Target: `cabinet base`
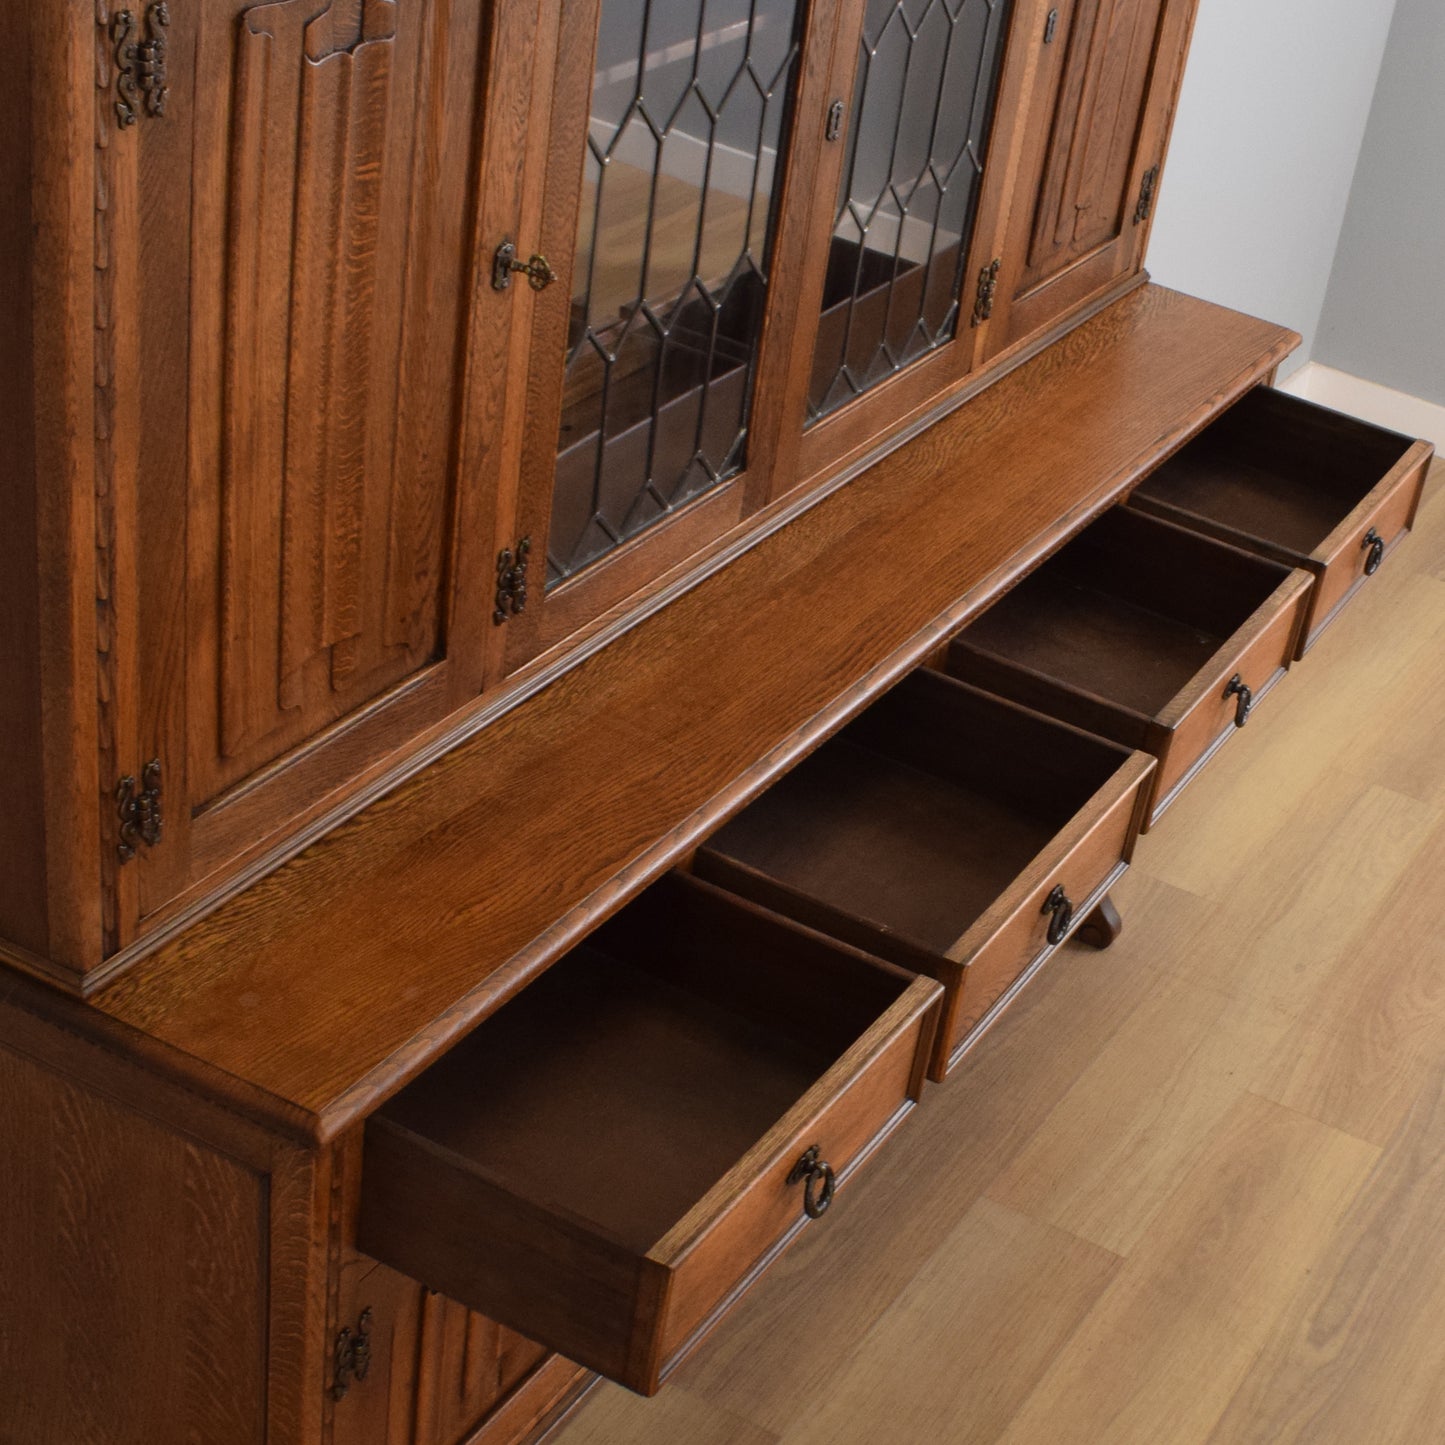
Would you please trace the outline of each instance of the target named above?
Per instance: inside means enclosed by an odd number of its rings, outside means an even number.
[[[1106,894],[1077,930],[1075,936],[1078,940],[1091,947],[1100,950],[1106,949],[1116,941],[1123,929],[1122,919],[1110,895]]]

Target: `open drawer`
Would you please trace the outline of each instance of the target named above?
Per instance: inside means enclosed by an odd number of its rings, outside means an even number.
[[[1312,573],[1316,579],[1297,655],[1302,656],[1413,524],[1434,447],[1263,386],[1245,396],[1141,485],[1127,504]]]
[[[699,849],[693,863],[699,874],[844,941],[944,983],[946,1002],[930,1073],[941,1080],[989,1018],[1004,1005],[1031,972],[1099,905],[1132,856],[1142,795],[1154,760],[978,691],[937,672],[921,670],[912,674],[768,790]]]
[[[940,987],[796,926],[687,876],[662,879],[495,1014],[367,1122],[358,1241],[364,1252],[624,1385],[648,1394],[805,1223],[826,1213],[835,1189],[899,1123],[920,1096]]]
[[[1284,675],[1295,654],[1313,580],[1308,572],[1292,569],[1139,512],[1115,507],[1073,540],[966,629],[949,648],[946,670],[952,675],[1120,743],[1152,753],[1160,762],[1150,786],[1145,827],[1151,825],[1218,748],[1253,716],[1254,707]]]

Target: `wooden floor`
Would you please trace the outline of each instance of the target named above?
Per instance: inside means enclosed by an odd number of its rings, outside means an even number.
[[[1072,944],[867,1170],[652,1402],[599,1386],[548,1445],[963,1445],[1204,1445],[1432,1445],[1445,1440],[1445,470],[1437,466],[1416,533],[1140,848],[1135,869],[1118,891],[1126,933],[1103,955]]]

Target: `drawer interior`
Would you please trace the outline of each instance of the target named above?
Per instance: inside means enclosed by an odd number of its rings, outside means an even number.
[[[925,670],[912,674],[713,836],[708,848],[811,898],[939,954],[946,953],[1119,768],[1127,751],[1034,714],[937,673]]]
[[[1117,508],[1104,515],[967,628],[960,639],[966,649],[987,653],[1150,718],[1161,712],[1289,577],[1289,569],[1139,512]]]
[[[1266,387],[1250,392],[1171,459],[1138,489],[1140,496],[1307,557],[1410,451],[1414,440]]]
[[[666,877],[478,1027],[469,1037],[383,1108],[384,1118],[467,1160],[470,1170],[551,1214],[573,1218],[630,1250],[643,1253],[665,1235],[909,988],[909,975],[790,925],[696,880]]]

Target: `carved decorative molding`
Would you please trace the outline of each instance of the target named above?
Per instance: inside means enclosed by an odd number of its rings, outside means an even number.
[[[311,19],[316,0],[283,0],[254,7],[241,16],[232,142],[232,205],[227,238],[230,273],[223,488],[222,749],[232,755],[275,727],[279,713],[303,705],[304,675],[324,657],[333,689],[342,692],[365,665],[368,594],[380,585],[373,536],[387,521],[386,477],[374,466],[374,437],[381,420],[371,386],[385,366],[378,298],[397,20],[396,0],[334,5]],[[258,605],[262,578],[275,606]]]

